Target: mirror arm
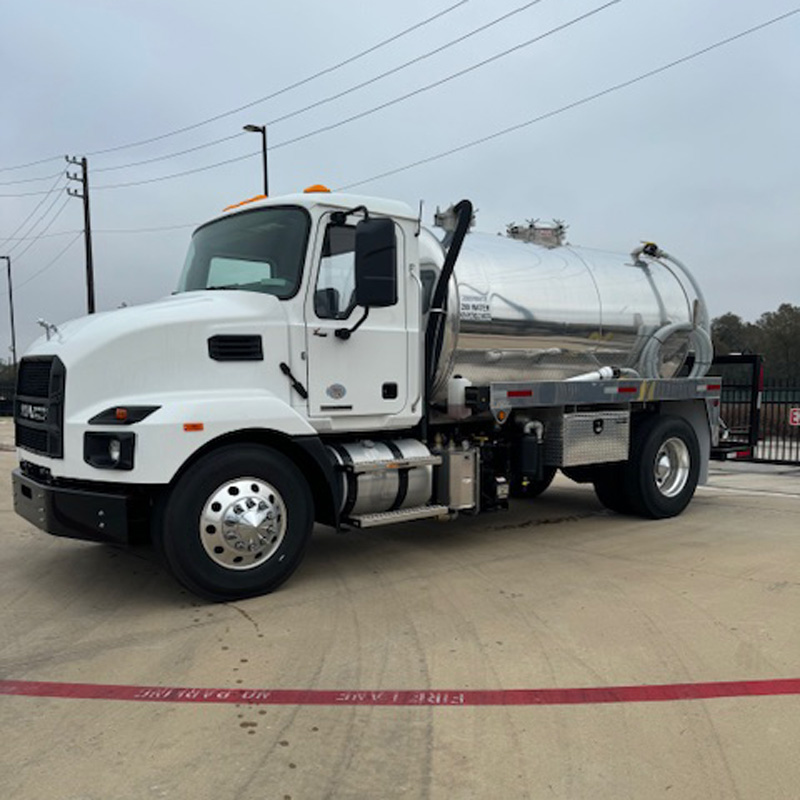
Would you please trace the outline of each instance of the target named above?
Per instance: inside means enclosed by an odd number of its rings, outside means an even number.
[[[347,217],[358,212],[362,212],[364,216],[364,219],[369,219],[369,212],[365,205],[360,205],[348,210],[335,211],[331,213],[331,224],[339,226],[342,226],[346,224]]]
[[[346,341],[362,324],[367,318],[369,314],[369,307],[365,307],[363,315],[352,328],[339,328],[334,331],[335,337]]]

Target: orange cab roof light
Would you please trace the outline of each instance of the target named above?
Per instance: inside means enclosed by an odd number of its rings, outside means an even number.
[[[304,189],[304,193],[330,193],[331,190],[327,187],[321,184],[314,184]]]
[[[267,195],[261,194],[237,203],[228,206],[223,209],[223,211],[228,211],[240,207],[244,205],[262,200],[267,199]]]

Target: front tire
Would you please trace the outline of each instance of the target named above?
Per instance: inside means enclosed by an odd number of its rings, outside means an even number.
[[[284,582],[300,564],[310,538],[314,516],[312,495],[303,474],[288,458],[270,448],[253,445],[231,445],[212,452],[191,466],[178,480],[166,501],[159,533],[159,547],[169,567],[179,582],[195,594],[213,601],[233,600],[268,593]]]

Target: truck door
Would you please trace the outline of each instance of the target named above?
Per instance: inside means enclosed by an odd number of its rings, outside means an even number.
[[[348,338],[337,337],[336,330],[352,329],[363,316],[364,308],[355,305],[355,224],[331,224],[329,214],[320,219],[314,251],[314,267],[305,306],[308,402],[310,417],[342,417],[394,415],[403,411],[408,400],[409,367],[408,360],[408,333],[405,313],[407,286],[402,278],[405,249],[402,229],[395,224],[397,240],[398,302],[395,306],[371,308],[366,318]]]

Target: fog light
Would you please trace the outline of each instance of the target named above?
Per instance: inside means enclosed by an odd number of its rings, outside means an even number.
[[[125,470],[131,470],[134,466],[135,436],[133,432],[92,432],[84,433],[84,461],[94,467],[100,469]]]
[[[121,442],[117,439],[110,439],[108,446],[108,454],[111,460],[115,466],[119,462],[121,454]]]

